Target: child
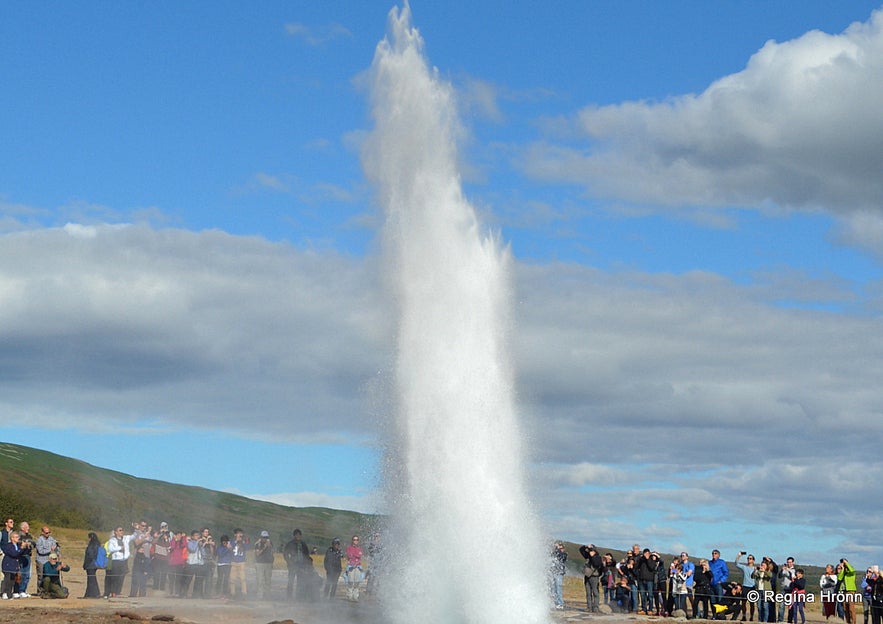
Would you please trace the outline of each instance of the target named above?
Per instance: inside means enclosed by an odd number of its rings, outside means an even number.
[[[801,617],[801,624],[805,624],[806,620],[804,608],[804,604],[806,597],[806,582],[803,569],[796,569],[796,578],[792,581],[791,588],[792,605],[791,606],[791,620],[792,624],[797,624],[797,614],[799,613]]]
[[[687,585],[686,587],[687,576],[683,571],[682,563],[678,560],[672,562],[671,574],[672,584],[671,591],[673,599],[673,607],[672,611],[677,610],[685,611],[686,607]]]

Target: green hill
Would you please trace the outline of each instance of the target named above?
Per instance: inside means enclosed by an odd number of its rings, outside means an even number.
[[[162,520],[168,522],[172,530],[181,529],[188,532],[194,528],[209,526],[216,537],[240,526],[250,536],[267,529],[277,545],[289,539],[293,528],[300,528],[308,544],[324,547],[334,535],[344,537],[369,530],[377,523],[377,517],[353,512],[314,507],[294,508],[203,488],[135,477],[41,450],[0,442],[0,514],[30,521],[32,526],[41,524],[106,532],[118,525],[128,527],[132,521],[144,518],[156,528]]]

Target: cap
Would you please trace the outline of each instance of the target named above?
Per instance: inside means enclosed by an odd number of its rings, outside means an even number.
[[[58,559],[58,555],[56,553],[52,553],[49,555],[49,559]]]
[[[269,538],[270,536],[268,531],[265,530],[261,532],[260,537],[265,538],[263,537]]]

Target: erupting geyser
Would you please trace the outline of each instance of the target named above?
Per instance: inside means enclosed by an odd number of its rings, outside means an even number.
[[[408,5],[390,13],[388,37],[377,46],[370,77],[374,131],[367,140],[363,157],[366,170],[377,186],[379,201],[386,211],[385,250],[399,314],[395,384],[396,431],[391,436],[392,463],[400,467],[389,486],[395,529],[386,543],[389,574],[383,590],[392,622],[535,624],[548,621],[549,601],[544,589],[547,557],[539,527],[526,493],[522,444],[515,409],[513,372],[508,351],[510,282],[508,253],[495,238],[483,234],[472,207],[463,196],[457,168],[458,124],[452,89],[428,68],[418,31],[411,26]]]

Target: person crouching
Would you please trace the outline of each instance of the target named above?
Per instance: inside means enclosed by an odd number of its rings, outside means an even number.
[[[49,555],[49,560],[43,565],[42,576],[42,592],[41,597],[48,599],[60,599],[68,597],[68,589],[61,584],[61,572],[68,572],[71,568],[62,562],[55,552]]]

